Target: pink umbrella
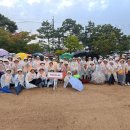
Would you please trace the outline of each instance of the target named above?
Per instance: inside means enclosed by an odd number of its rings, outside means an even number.
[[[0,49],[0,57],[8,56],[9,54],[9,52],[3,49]]]

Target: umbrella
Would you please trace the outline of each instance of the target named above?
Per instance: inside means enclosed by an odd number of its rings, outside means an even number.
[[[9,54],[9,52],[3,49],[0,49],[0,57],[8,56]]]
[[[39,56],[42,61],[44,58],[43,54],[41,53],[35,53],[31,55],[35,57]]]
[[[61,55],[60,58],[62,59],[66,58],[67,59],[71,59],[73,55],[69,53],[65,53]]]
[[[77,51],[79,52],[75,52],[73,55],[73,57],[90,57],[95,58],[93,57],[99,58],[99,57],[96,53],[92,52],[82,51]]]
[[[71,87],[81,92],[84,88],[83,84],[82,83],[79,79],[72,77],[69,79],[69,83],[73,86]]]
[[[16,57],[20,57],[23,61],[23,59],[28,57],[28,54],[24,53],[18,53],[17,52]]]

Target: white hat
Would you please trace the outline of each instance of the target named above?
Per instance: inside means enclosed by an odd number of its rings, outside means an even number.
[[[9,60],[7,59],[3,59],[4,62],[9,62]]]
[[[54,62],[50,61],[49,64]]]
[[[9,68],[7,68],[6,71],[11,71],[11,69]]]
[[[22,69],[17,69],[17,72],[22,71]]]
[[[103,62],[100,60],[98,60],[98,62]]]
[[[68,64],[68,62],[66,60],[64,64]]]
[[[93,64],[93,65],[96,64],[92,61],[91,60],[90,65]]]
[[[109,59],[113,59],[113,57],[111,56],[109,56]]]
[[[35,68],[31,68],[30,71],[35,70]]]
[[[106,59],[102,60],[108,62],[108,60]]]
[[[45,62],[41,61],[40,64],[45,64]]]
[[[68,71],[67,74],[71,74],[72,76],[72,72],[70,71]]]
[[[16,57],[13,61],[19,61]]]
[[[39,72],[41,70],[44,70],[44,68],[39,68]]]
[[[51,68],[50,71],[54,71],[54,68]]]
[[[63,62],[63,60],[61,58],[59,62]]]

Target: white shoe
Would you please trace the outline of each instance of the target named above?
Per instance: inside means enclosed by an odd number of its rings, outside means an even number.
[[[55,87],[53,87],[53,90],[55,90]]]

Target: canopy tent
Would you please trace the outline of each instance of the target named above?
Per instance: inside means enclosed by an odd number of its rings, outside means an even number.
[[[65,53],[61,55],[60,58],[60,59],[64,59],[65,58],[69,60],[70,59],[74,56],[73,55],[69,53]]]
[[[0,49],[0,57],[4,57],[9,55],[9,52],[1,48]]]
[[[16,57],[20,57],[22,60],[28,57],[28,54],[20,52],[21,53],[17,53],[16,56]]]
[[[78,51],[78,52],[73,53],[73,57],[88,57],[86,58],[90,57],[95,58],[93,57],[99,58],[98,54],[97,54],[93,52],[82,51]]]

